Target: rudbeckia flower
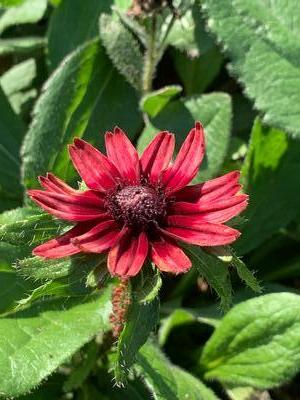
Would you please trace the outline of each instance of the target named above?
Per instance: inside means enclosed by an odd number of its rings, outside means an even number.
[[[84,191],[75,190],[57,177],[49,173],[44,177],[38,177],[43,190],[30,190],[28,196],[42,208],[57,218],[76,223],[68,232],[37,247],[32,251],[36,255],[47,258],[60,258],[82,252],[91,253],[108,253],[107,262],[108,269],[111,274],[124,278],[135,276],[141,269],[146,260],[150,259],[161,271],[180,273],[186,272],[191,266],[191,261],[180,246],[180,242],[206,247],[227,245],[235,241],[240,235],[239,231],[223,224],[244,210],[247,204],[247,195],[240,193],[239,172],[235,171],[203,183],[187,186],[193,179],[197,173],[205,152],[204,130],[198,121],[186,138],[174,161],[172,161],[175,142],[174,135],[166,131],[159,133],[147,147],[140,158],[136,150],[124,132],[119,127],[105,134],[106,156],[82,139],[75,139],[73,144],[69,146],[70,157],[76,169],[88,188]]]

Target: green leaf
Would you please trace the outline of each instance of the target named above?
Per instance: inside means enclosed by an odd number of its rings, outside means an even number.
[[[182,91],[181,86],[177,85],[169,85],[171,86],[166,86],[158,90],[152,92],[146,95],[141,99],[140,106],[143,112],[145,112],[152,118],[156,116],[167,104],[174,97]]]
[[[223,383],[238,386],[249,386],[261,389],[266,389],[278,386],[290,379],[299,371],[300,359],[300,319],[299,314],[300,296],[290,293],[277,293],[258,297],[244,302],[234,307],[223,319],[205,346],[202,354],[201,363],[206,379],[216,379]]]
[[[159,271],[156,267],[151,265],[143,266],[143,269],[137,277],[132,279],[133,292],[136,299],[139,303],[145,303],[152,302],[159,294],[162,285],[162,281],[161,276]]]
[[[137,40],[129,30],[119,21],[112,16],[103,13],[100,18],[100,37],[108,55],[115,67],[127,80],[130,84],[138,90],[141,90],[143,67],[143,55],[140,48],[140,45]]]
[[[30,54],[39,51],[45,47],[46,42],[43,37],[26,37],[22,38],[16,38],[0,39],[0,55],[15,54]]]
[[[0,17],[0,35],[6,29],[11,26],[30,23],[34,23],[40,20],[43,16],[46,10],[47,6],[47,0],[24,0],[23,3],[15,7],[10,8],[5,11]]]
[[[250,288],[254,291],[258,293],[262,293],[262,289],[259,283],[255,277],[252,271],[250,271],[244,262],[234,254],[233,259],[231,264],[235,267],[238,275],[243,282]]]
[[[195,400],[218,400],[217,396],[199,380],[187,372],[168,361],[166,357],[156,345],[148,341],[142,348],[139,353],[137,358],[136,369],[139,374],[143,377],[146,385],[152,393],[154,398],[158,400],[180,400],[184,399]]]
[[[0,319],[0,333],[2,340],[0,345],[1,353],[0,364],[1,368],[0,387],[0,394],[8,397],[22,395],[34,388],[46,377],[50,374],[62,363],[95,335],[109,329],[109,315],[111,311],[111,306],[110,302],[111,290],[108,288],[103,290],[100,296],[85,302],[72,300],[42,302],[24,311],[14,314],[13,318],[9,317]]]
[[[54,11],[50,20],[48,35],[49,58],[51,69],[55,69],[66,56],[80,46],[91,39],[98,36],[98,27],[99,17],[101,13],[108,13],[113,2],[112,0],[87,0],[83,2],[82,0],[63,0]]]
[[[15,245],[28,245],[32,246],[45,241],[55,236],[59,236],[62,232],[62,229],[66,227],[66,223],[53,219],[50,214],[46,214],[36,209],[28,208],[23,207],[0,214],[0,241],[6,242]]]
[[[246,92],[249,97],[254,100],[256,108],[264,113],[264,122],[299,136],[300,132],[300,92],[299,80],[300,76],[299,61],[299,31],[300,13],[299,2],[295,0],[290,1],[288,6],[284,0],[273,2],[262,2],[258,0],[222,0],[217,2],[213,0],[204,0],[202,4],[208,15],[208,26],[223,44],[232,61],[232,71],[246,87]]]
[[[117,356],[115,368],[115,379],[118,384],[122,384],[128,375],[129,369],[135,361],[136,356],[139,350],[146,342],[151,332],[157,324],[159,316],[159,299],[155,298],[152,302],[142,303],[138,302],[135,296],[133,296],[126,318],[126,322],[118,341],[117,352]]]
[[[288,225],[292,220],[299,216],[300,192],[300,182],[298,178],[300,173],[300,161],[299,157],[300,147],[300,143],[296,140],[289,137],[284,132],[263,126],[258,119],[256,121],[251,134],[251,138],[248,153],[242,171],[242,180],[244,184],[244,191],[249,194],[250,200],[249,205],[244,215],[248,221],[242,228],[242,234],[235,246],[239,254],[243,254],[255,248],[272,235]],[[272,208],[269,204],[273,204]]]
[[[3,7],[13,7],[17,5],[21,4],[26,0],[0,0],[0,6]]]
[[[227,265],[220,260],[216,257],[205,252],[198,246],[186,246],[186,252],[190,257],[194,266],[196,267],[199,273],[207,282],[214,290],[220,299],[221,305],[222,310],[226,311],[230,308],[232,301],[232,289],[229,271]]]
[[[0,207],[0,211],[10,208],[17,207],[21,202],[23,189],[20,184],[20,159],[19,152],[20,146],[25,129],[22,123],[14,113],[6,97],[0,87],[0,163],[2,171],[6,173],[0,173],[0,192],[1,196]]]
[[[82,253],[74,256],[57,259],[44,259],[40,257],[34,257],[26,258],[22,260],[18,260],[16,267],[17,267],[22,275],[33,279],[46,280],[60,278],[74,275],[78,271],[84,274],[101,264],[102,264],[106,256],[97,254],[84,254]]]
[[[25,139],[22,150],[23,164],[23,178],[26,186],[37,186],[36,176],[51,171],[66,179],[75,178],[75,172],[69,170],[70,160],[67,151],[67,143],[71,142],[74,137],[81,137],[84,133],[84,138],[97,144],[103,143],[103,135],[99,135],[99,131],[103,133],[117,124],[129,132],[129,136],[133,136],[141,123],[141,116],[138,110],[136,93],[112,67],[98,41],[92,41],[72,53],[60,66],[45,84],[43,92],[35,106],[33,121]],[[112,108],[111,104],[116,104]]]
[[[230,98],[227,94],[215,92],[211,94],[193,97],[169,102],[156,117],[150,120],[150,124],[145,128],[138,141],[138,150],[142,151],[146,146],[154,137],[159,130],[167,130],[176,133],[177,147],[185,139],[190,129],[193,127],[196,120],[200,120],[205,129],[206,136],[206,155],[201,166],[201,169],[194,182],[208,179],[216,175],[219,171],[224,161],[229,146],[231,122],[231,102]]]

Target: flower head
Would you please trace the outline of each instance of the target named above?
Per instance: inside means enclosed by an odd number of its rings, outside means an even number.
[[[47,258],[60,258],[82,252],[100,253],[108,252],[108,268],[111,274],[125,278],[136,275],[148,257],[162,271],[177,273],[186,272],[191,266],[191,261],[178,244],[184,242],[204,247],[225,245],[234,242],[240,234],[237,230],[223,224],[240,213],[247,206],[247,195],[239,193],[241,187],[238,182],[240,172],[234,171],[215,179],[199,184],[187,186],[196,175],[205,151],[204,130],[198,121],[188,135],[174,161],[172,162],[175,142],[174,135],[166,131],[159,133],[147,147],[140,158],[136,150],[123,131],[116,127],[113,132],[107,132],[105,136],[107,157],[84,140],[76,139],[69,148],[70,156],[75,167],[88,188],[84,191],[75,190],[55,176],[49,173],[44,177],[39,177],[40,184],[46,190],[29,190],[30,197],[43,209],[61,219],[77,223],[68,232],[35,248],[32,253]]]

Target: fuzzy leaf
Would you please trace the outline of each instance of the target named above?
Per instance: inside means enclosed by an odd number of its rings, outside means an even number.
[[[8,317],[0,319],[0,333],[2,340],[0,345],[1,353],[0,364],[1,368],[0,387],[0,394],[7,397],[22,395],[35,387],[50,374],[63,362],[95,335],[109,329],[109,316],[111,308],[110,301],[111,290],[108,288],[103,290],[100,296],[85,302],[72,300],[62,302],[57,300],[39,303],[24,311],[14,314],[12,318]]]
[[[116,68],[127,80],[134,87],[139,91],[141,87],[143,68],[143,56],[138,43],[136,39],[133,35],[122,23],[111,16],[103,13],[100,18],[100,37],[108,55]]]
[[[201,363],[206,379],[216,379],[222,382],[236,386],[250,386],[261,389],[266,389],[278,386],[291,378],[299,371],[300,359],[300,319],[299,314],[300,296],[295,294],[283,293],[270,294],[251,299],[236,306],[225,316],[205,346],[202,354]]]
[[[169,85],[171,86],[166,86],[161,89],[152,92],[144,96],[141,101],[140,104],[142,111],[147,113],[152,118],[156,116],[167,104],[174,97],[182,91],[181,86],[177,85]]]
[[[143,266],[143,269],[137,277],[132,279],[133,292],[136,299],[139,303],[145,303],[152,302],[159,294],[160,289],[162,285],[162,281],[161,276],[159,271],[155,266],[154,269],[151,265]]]
[[[300,183],[299,179],[300,169],[300,161],[299,157],[300,147],[299,141],[291,138],[283,132],[275,129],[266,127],[261,124],[259,120],[256,120],[251,134],[251,138],[248,153],[242,171],[242,180],[244,184],[244,191],[249,194],[250,200],[249,205],[244,215],[248,222],[242,228],[242,234],[235,246],[239,254],[244,254],[255,248],[272,235],[288,225],[294,219],[299,218],[300,190]],[[272,208],[269,204],[273,204]]]
[[[289,132],[299,137],[300,133],[300,66],[299,62],[300,4],[297,0],[287,2],[283,0],[276,1],[244,0],[221,0],[217,2],[213,0],[204,0],[202,4],[208,16],[208,25],[222,43],[232,62],[232,72],[244,83],[247,95],[254,100],[256,108],[264,113],[264,122]]]
[[[137,109],[137,99],[134,91],[112,67],[98,41],[92,41],[77,50],[67,58],[45,84],[44,89],[35,107],[33,121],[27,134],[22,148],[23,164],[23,178],[26,186],[37,186],[36,176],[51,171],[66,179],[75,178],[75,171],[70,169],[70,161],[67,150],[67,143],[71,142],[74,137],[80,137],[84,134],[85,139],[95,141],[98,145],[103,142],[103,135],[99,135],[99,129],[102,134],[115,125],[119,125],[124,129],[129,131],[129,136],[133,136],[141,121],[141,116]],[[109,106],[117,100],[117,104],[113,107]]]
[[[119,384],[125,381],[130,368],[135,361],[136,356],[139,350],[145,343],[149,337],[150,334],[158,322],[159,314],[159,299],[155,298],[152,302],[142,304],[133,296],[126,318],[126,322],[118,341],[117,352],[117,358],[115,368],[115,379]]]
[[[219,171],[227,154],[230,137],[231,121],[231,102],[230,98],[227,94],[215,92],[211,94],[193,97],[169,102],[155,118],[151,119],[149,124],[142,133],[138,141],[138,150],[141,152],[160,130],[167,130],[176,133],[177,147],[186,137],[189,130],[193,127],[196,120],[200,120],[205,129],[206,135],[206,155],[201,166],[200,170],[194,182],[208,179],[216,175]]]
[[[158,400],[180,400],[184,399],[195,400],[218,400],[218,397],[207,387],[199,380],[187,372],[171,363],[156,345],[148,341],[142,348],[139,353],[137,360],[136,367],[137,372],[143,377],[146,385],[152,393],[154,398]]]

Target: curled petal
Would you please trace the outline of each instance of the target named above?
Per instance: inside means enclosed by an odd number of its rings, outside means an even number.
[[[83,192],[78,192],[74,194],[68,194],[58,193],[40,190],[29,190],[28,193],[32,200],[49,213],[61,219],[69,221],[85,221],[97,218],[101,218],[105,217],[106,213],[103,207],[104,203],[104,200],[99,193],[94,192],[90,190]]]
[[[189,183],[195,176],[202,161],[204,154],[204,149],[205,145],[204,140],[204,131],[202,126],[198,121],[190,132],[183,144],[179,152],[173,165],[168,168],[163,175],[162,180],[163,184],[166,186],[168,193],[173,193],[181,189]]]
[[[81,251],[78,247],[74,246],[71,240],[76,237],[83,234],[93,226],[89,223],[80,223],[68,231],[68,232],[57,238],[48,241],[38,246],[33,250],[33,254],[41,257],[54,259],[58,258],[62,258],[68,256],[78,253]]]
[[[54,175],[50,173],[46,173],[46,177],[40,176],[38,178],[41,185],[41,186],[47,190],[57,193],[68,194],[77,194],[79,190],[76,190],[71,187],[63,181]]]
[[[108,131],[105,135],[105,141],[107,153],[109,160],[112,161],[117,168],[122,178],[126,181],[131,183],[135,183],[139,182],[140,177],[139,166],[139,161],[138,154],[136,150],[124,132],[120,128],[116,127],[114,130],[114,133]]]
[[[209,202],[218,199],[234,196],[241,188],[238,182],[240,175],[240,171],[233,171],[229,173],[217,178],[208,181],[203,183],[194,185],[188,186],[182,189],[175,194],[176,201],[184,201],[193,203],[202,202]]]
[[[79,174],[82,178],[89,188],[101,191],[105,191],[114,187],[120,178],[120,176],[117,169],[110,160],[90,144],[81,139],[75,139],[74,144],[69,146],[69,152],[73,163]]]
[[[148,241],[147,236],[143,231],[137,236],[132,236],[130,232],[124,235],[116,245],[116,246],[111,249],[108,256],[108,268],[111,274],[112,275],[116,275],[124,278],[134,276],[139,272],[144,263],[148,253]]]
[[[201,246],[215,246],[229,244],[235,241],[240,236],[240,232],[230,227],[224,225],[207,222],[198,221],[197,217],[186,215],[175,216],[171,216],[167,218],[168,227],[161,229],[163,233],[167,234],[175,239],[179,239],[185,242]]]
[[[80,249],[80,251],[96,253],[101,253],[105,251],[111,247],[120,239],[121,233],[119,228],[115,221],[111,220],[106,220],[101,222],[95,226],[90,230],[84,234],[73,239],[72,240],[73,245]]]
[[[161,236],[159,240],[153,241],[151,243],[151,258],[154,263],[161,271],[175,273],[183,273],[188,271],[192,265],[191,261],[179,246],[172,239],[168,238],[164,238]]]
[[[215,223],[222,223],[227,221],[237,215],[246,208],[248,201],[248,195],[242,194],[231,197],[222,199],[223,198],[210,202],[205,202],[203,205],[201,201],[199,203],[175,202],[171,207],[170,213],[177,215],[188,215],[192,216],[199,221],[205,221]]]
[[[145,176],[149,178],[150,182],[154,183],[158,181],[162,173],[168,166],[172,158],[174,150],[175,142],[174,135],[166,131],[165,131],[158,134],[146,148],[143,153],[140,160],[142,173]]]

